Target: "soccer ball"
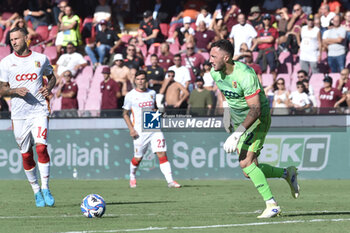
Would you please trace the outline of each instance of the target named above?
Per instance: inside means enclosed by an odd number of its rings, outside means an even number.
[[[96,194],[89,194],[91,195],[87,195],[83,200],[81,204],[81,210],[84,216],[90,218],[98,217],[102,217],[105,212],[106,208],[106,205],[104,200],[100,195]]]

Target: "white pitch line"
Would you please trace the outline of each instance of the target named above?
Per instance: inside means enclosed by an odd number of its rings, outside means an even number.
[[[218,228],[239,227],[251,226],[272,225],[282,224],[303,223],[324,222],[335,222],[350,221],[350,217],[346,219],[322,219],[300,220],[281,221],[269,222],[257,222],[240,224],[236,224],[214,225],[200,226],[178,227],[150,227],[146,228],[130,229],[121,229],[107,230],[81,231],[59,232],[62,233],[85,233],[106,232],[104,233],[113,232],[126,232],[147,231],[168,230],[182,230],[199,229]]]
[[[0,219],[30,219],[30,218],[34,219],[43,218],[63,218],[82,217],[82,215],[47,215],[43,216],[0,216]],[[305,214],[309,213],[310,214],[316,214],[333,213],[336,215],[337,213],[341,214],[345,212],[350,212],[350,210],[338,211],[332,211],[325,210],[321,211],[287,211],[289,212],[283,211],[283,214]],[[207,213],[200,213],[201,215],[206,214],[222,214],[227,215],[225,214],[238,215],[256,214],[262,212],[262,210],[255,210],[257,211],[247,212],[223,212],[211,213],[213,212]],[[105,214],[104,216],[112,217],[131,216],[154,216],[158,215],[157,213],[139,214],[135,214],[128,213],[124,214]],[[169,213],[172,215],[176,215],[176,213]],[[177,214],[183,216],[183,212],[182,214]],[[195,214],[191,214],[192,216]]]

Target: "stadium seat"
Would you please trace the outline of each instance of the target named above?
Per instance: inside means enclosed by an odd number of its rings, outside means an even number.
[[[123,36],[122,34],[121,40],[123,43],[128,44],[128,42],[133,36],[128,34],[124,34]]]
[[[1,26],[0,29],[0,42],[2,39],[4,31],[3,30]]]
[[[262,76],[262,83],[263,87],[265,87],[269,86],[273,84],[273,75],[271,74],[263,73]]]
[[[139,50],[140,49],[143,56],[144,57],[148,56],[147,55],[147,47],[145,43],[143,46],[138,46]]]
[[[283,78],[285,81],[285,86],[286,90],[290,91],[291,85],[293,85],[292,82],[291,74],[278,74],[276,80],[279,78]]]
[[[287,73],[291,74],[292,73],[292,69],[293,57],[290,53],[291,52],[281,52],[278,59],[279,59],[280,64],[278,68],[278,73]]]
[[[179,23],[174,23],[170,25],[169,30],[168,37],[172,37],[177,27],[181,26],[183,24]]]
[[[10,18],[13,14],[13,12],[4,12],[1,14],[2,20],[6,20]]]
[[[56,39],[58,31],[58,26],[56,25],[54,25],[49,32],[49,34],[47,40],[50,41]]]
[[[92,79],[91,85],[87,94],[87,97],[84,110],[94,111],[95,110],[100,110],[101,102],[100,84],[103,80],[103,74],[101,73],[103,68],[107,66],[98,66],[96,70]]]
[[[200,53],[203,57],[205,60],[209,60],[210,56],[208,52],[203,52],[201,53]]]
[[[31,45],[30,50],[40,53],[42,53],[44,51],[43,47],[40,45],[36,46],[32,46]]]
[[[8,26],[5,30],[4,32],[3,30],[3,35],[1,41],[0,42],[1,44],[5,44],[6,42],[6,38],[8,31],[9,33],[10,28]]]
[[[84,110],[87,98],[88,93],[90,88],[91,81],[93,76],[93,70],[92,66],[87,66],[76,76],[75,81],[77,83],[78,87],[78,93],[77,98],[79,106],[79,110]]]
[[[179,53],[179,48],[178,44],[174,43],[173,44],[169,44],[169,51],[174,55],[178,53]]]
[[[159,57],[160,51],[160,43],[154,43],[149,47],[148,52],[148,54],[157,54]]]
[[[48,39],[49,35],[49,33],[48,26],[42,25],[40,26],[38,26],[35,31],[35,32],[39,34],[41,42],[42,41],[44,41]]]
[[[345,66],[347,67],[350,63],[350,51],[348,52],[347,52]]]
[[[58,59],[56,46],[46,46],[43,53],[47,56],[51,64],[55,64],[57,60]]]
[[[164,38],[168,38],[169,32],[169,30],[170,26],[166,23],[160,23],[159,25],[161,33],[163,34]]]
[[[8,46],[0,46],[0,60],[1,60],[5,57],[10,54],[10,47]]]
[[[151,59],[151,54],[148,54],[148,55],[145,60],[145,66],[150,66],[151,65],[151,61],[150,57]]]

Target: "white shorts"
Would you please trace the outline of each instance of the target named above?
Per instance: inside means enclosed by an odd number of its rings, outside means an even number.
[[[151,148],[153,153],[160,152],[164,152],[168,149],[167,148],[164,136],[162,132],[154,132],[150,133],[140,133],[138,138],[134,141],[134,157],[138,158],[142,158],[143,156],[147,151],[149,144],[151,144]]]
[[[39,143],[47,145],[48,127],[48,119],[45,115],[40,117],[33,118],[27,119],[16,119],[12,120],[13,124],[13,129],[15,138],[18,145],[20,149],[21,153],[25,153],[29,151],[34,144]]]
[[[63,38],[64,40],[63,36],[64,37],[63,31],[59,31],[61,32],[58,32],[56,38],[55,43],[56,47],[58,45],[62,45],[63,43]]]

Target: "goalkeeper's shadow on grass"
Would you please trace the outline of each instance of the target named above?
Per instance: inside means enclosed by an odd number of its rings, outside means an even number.
[[[321,216],[338,215],[349,215],[350,217],[350,211],[329,211],[325,212],[317,212],[303,213],[287,214],[283,214],[280,216],[285,217],[293,217],[310,216]]]
[[[160,203],[158,204],[167,203],[173,203],[177,201],[138,201],[135,202],[108,202],[106,203],[107,207],[109,205],[125,205],[142,204],[156,204]]]

